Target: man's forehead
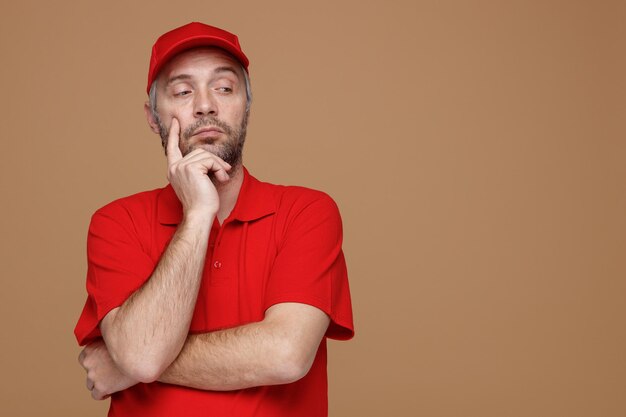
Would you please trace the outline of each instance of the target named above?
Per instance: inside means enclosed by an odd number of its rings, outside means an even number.
[[[158,78],[167,80],[182,73],[213,72],[231,72],[239,77],[243,77],[243,70],[240,63],[231,55],[222,49],[214,47],[201,47],[184,51],[172,58],[161,70]]]

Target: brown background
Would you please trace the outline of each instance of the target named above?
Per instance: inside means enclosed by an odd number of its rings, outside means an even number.
[[[104,416],[107,404],[89,399],[72,330],[84,302],[85,236],[91,212],[115,198],[165,184],[165,170],[159,139],[147,129],[142,108],[150,47],[158,34],[195,19],[237,32],[251,61],[254,101],[245,162],[261,180],[320,188],[333,195],[342,210],[358,337],[347,343],[330,343],[330,416],[626,416],[626,261],[626,153],[624,115],[626,108],[626,3],[599,1],[281,1],[231,2],[153,0],[126,2],[3,2],[0,11],[2,216],[1,365],[0,391],[3,416]]]

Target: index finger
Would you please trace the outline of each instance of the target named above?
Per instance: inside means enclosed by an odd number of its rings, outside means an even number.
[[[179,148],[179,140],[180,126],[178,121],[176,118],[172,118],[172,122],[171,122],[166,150],[166,153],[168,165],[171,165],[179,160],[183,158],[182,154]]]

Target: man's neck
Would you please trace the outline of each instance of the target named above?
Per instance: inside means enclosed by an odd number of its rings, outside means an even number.
[[[244,176],[243,168],[242,164],[238,164],[231,170],[229,182],[221,183],[214,181],[219,196],[220,206],[217,215],[220,226],[226,218],[230,215],[235,205],[243,182]]]

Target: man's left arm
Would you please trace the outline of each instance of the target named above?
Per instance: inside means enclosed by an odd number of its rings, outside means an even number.
[[[268,308],[262,321],[224,330],[200,334],[190,335],[177,359],[165,371],[158,380],[162,382],[206,390],[233,390],[259,386],[291,383],[305,376],[308,372],[315,358],[319,345],[328,327],[330,319],[323,311],[309,305],[297,303],[281,303]]]

